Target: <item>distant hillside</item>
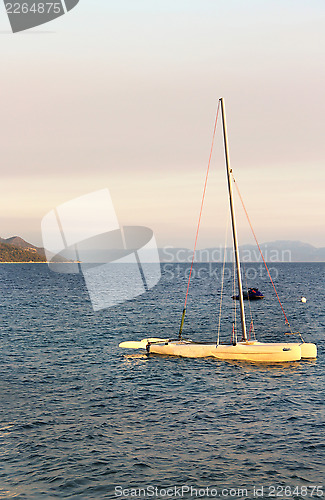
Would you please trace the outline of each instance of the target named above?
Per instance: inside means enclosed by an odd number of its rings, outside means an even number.
[[[45,254],[41,255],[34,249],[28,249],[20,248],[16,246],[2,242],[5,240],[1,239],[0,244],[0,262],[46,262]]]
[[[266,262],[325,262],[325,247],[317,248],[309,244],[298,241],[275,241],[260,244]],[[0,237],[0,262],[46,262],[46,256],[43,248],[37,247],[17,236],[4,239]],[[182,263],[191,262],[193,251],[187,248],[166,246],[158,249],[161,263]],[[224,254],[224,249],[220,247],[197,250],[195,256],[195,262],[223,262]],[[251,245],[244,245],[239,248],[242,262],[262,262],[257,246]],[[233,252],[232,248],[226,248],[226,262],[232,262],[233,256]],[[57,255],[56,262],[73,262],[58,256]]]
[[[0,242],[9,245],[13,246],[20,249],[25,250],[36,253],[44,257],[45,257],[45,253],[43,248],[37,247],[32,244],[27,242],[20,237],[18,236],[14,236],[6,239],[0,238]]]
[[[0,262],[45,262],[47,261],[45,253],[44,248],[38,247],[32,244],[27,242],[19,236],[14,236],[6,239],[0,237]],[[55,262],[71,262],[64,258],[57,255]]]
[[[325,247],[317,248],[309,244],[298,241],[275,241],[261,244],[260,246],[264,257],[267,262],[325,262]],[[191,262],[193,251],[187,248],[164,247],[159,249],[159,254],[161,262]],[[220,247],[213,247],[199,250],[195,252],[195,262],[223,262],[224,256],[224,249]],[[261,262],[262,260],[260,253],[256,245],[244,245],[239,248],[242,262]],[[233,252],[232,248],[226,248],[226,262],[232,262],[233,258]]]

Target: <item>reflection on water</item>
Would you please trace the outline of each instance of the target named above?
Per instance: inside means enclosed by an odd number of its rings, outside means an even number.
[[[144,363],[148,361],[148,355],[145,353],[137,353],[135,354],[125,354],[123,357],[126,365],[138,365]]]
[[[300,369],[305,362],[306,361],[301,361],[281,363],[266,363],[268,362],[261,363],[257,363],[245,361],[226,361],[233,365],[240,366],[244,372],[248,372],[252,371],[256,372],[266,373],[270,371],[294,370],[295,371]],[[316,360],[313,361],[316,362]]]
[[[224,363],[241,368],[243,373],[253,371],[251,372],[256,372],[266,373],[270,371],[281,371],[283,370],[296,371],[302,368],[305,364],[314,365],[317,363],[317,359],[303,360],[292,362],[279,362],[275,363],[243,361],[237,360],[222,360],[212,357],[207,357],[205,358],[201,358],[202,361],[213,361],[217,363]],[[123,357],[126,363],[135,364],[146,361],[150,358],[155,357],[163,359],[171,359],[171,356],[152,353],[148,354],[142,350],[142,352],[133,354],[123,354]],[[173,356],[172,359],[191,359],[175,356]]]

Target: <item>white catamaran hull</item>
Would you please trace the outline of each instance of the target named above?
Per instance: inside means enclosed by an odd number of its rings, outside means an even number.
[[[224,360],[234,360],[254,362],[285,362],[298,361],[301,359],[311,359],[317,357],[317,349],[315,344],[305,343],[263,343],[255,341],[251,342],[240,342],[235,345],[227,345],[211,343],[198,343],[182,340],[178,341],[174,341],[150,339],[144,339],[140,342],[125,342],[120,344],[120,347],[131,348],[145,348],[149,352],[155,354],[185,357],[191,358],[212,357]]]

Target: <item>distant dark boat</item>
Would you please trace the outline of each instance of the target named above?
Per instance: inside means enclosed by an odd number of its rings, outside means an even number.
[[[258,290],[258,288],[248,288],[248,290],[247,291],[243,291],[243,299],[246,300],[259,300],[264,298],[264,297],[263,293]],[[232,296],[233,299],[239,300],[239,295],[235,296]]]

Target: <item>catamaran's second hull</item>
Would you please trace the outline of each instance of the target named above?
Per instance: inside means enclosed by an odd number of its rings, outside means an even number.
[[[292,343],[279,343],[241,342],[234,345],[223,345],[194,343],[185,341],[171,341],[171,342],[151,344],[148,349],[150,353],[193,358],[209,357],[213,357],[224,360],[233,360],[255,362],[264,362],[266,363],[299,361],[302,357],[302,353],[301,346],[304,344]],[[310,349],[309,353],[311,357],[316,357],[314,350]],[[308,344],[313,346],[315,344]]]

